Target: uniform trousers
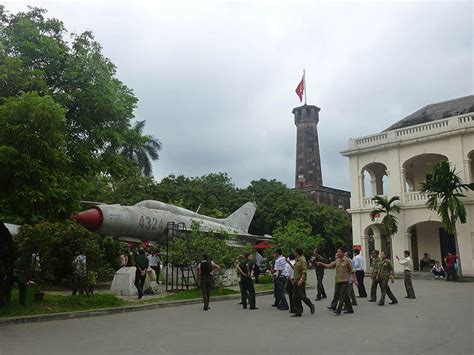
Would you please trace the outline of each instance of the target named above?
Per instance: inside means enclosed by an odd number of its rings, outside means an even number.
[[[370,296],[370,300],[375,301],[376,301],[377,297],[377,288],[380,284],[379,279],[375,277],[372,278],[371,289]]]
[[[304,302],[310,309],[315,306],[311,302],[306,295],[305,287],[305,283],[303,282],[300,287],[297,282],[293,283],[294,289],[294,304],[295,310],[297,315],[301,315],[303,313],[303,309],[302,302]]]
[[[203,301],[204,305],[203,309],[206,310],[209,308],[210,293],[212,284],[212,279],[210,278],[204,278],[200,280],[202,293]]]
[[[337,282],[335,288],[338,289],[339,299],[337,305],[336,312],[340,313],[343,307],[344,305],[346,309],[346,310],[350,312],[353,312],[352,304],[351,303],[349,293],[350,292],[349,287],[349,283],[350,282],[347,281],[343,282]]]
[[[255,291],[253,283],[251,277],[246,276],[242,276],[241,281],[242,279],[242,287],[244,296],[242,300],[243,306],[243,308],[247,308],[247,299],[249,302],[251,310],[252,309],[256,308]]]
[[[414,289],[412,283],[411,275],[411,271],[409,270],[405,270],[404,273],[404,283],[408,298],[409,297],[415,297],[415,294]]]
[[[390,288],[389,283],[389,278],[379,278],[379,282],[381,287],[381,294],[380,303],[384,303],[385,301],[385,297],[388,296],[392,302],[397,302],[397,300],[395,296],[393,294]]]
[[[317,285],[317,299],[319,300],[322,298],[326,298],[327,296],[324,287],[323,283],[324,273],[324,269],[322,270],[318,270],[316,271]]]

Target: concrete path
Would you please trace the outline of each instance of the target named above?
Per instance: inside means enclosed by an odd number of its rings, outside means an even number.
[[[272,296],[257,297],[257,306],[261,309],[254,311],[242,310],[235,300],[213,303],[209,312],[203,312],[201,304],[99,317],[0,327],[0,355],[27,354],[167,354],[337,354],[444,354],[474,354],[474,284],[419,280],[415,282],[416,300],[404,299],[403,280],[397,280],[393,288],[400,304],[381,307],[360,298],[354,314],[337,317],[325,308],[329,302],[316,302],[316,316],[311,316],[306,308],[302,318],[290,318],[289,313],[271,308]],[[328,275],[325,282],[328,293],[332,295],[332,275]],[[308,292],[311,299],[315,299],[315,290]]]

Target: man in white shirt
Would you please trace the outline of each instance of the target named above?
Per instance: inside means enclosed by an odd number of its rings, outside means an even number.
[[[275,284],[276,304],[279,310],[289,310],[288,304],[286,300],[285,291],[286,283],[289,275],[286,267],[287,263],[285,257],[282,256],[282,250],[277,248],[274,254],[275,258],[274,274],[275,280]]]
[[[356,249],[353,250],[354,254],[353,263],[356,274],[356,278],[358,283],[358,289],[359,297],[361,298],[365,298],[367,297],[367,293],[364,284],[365,270],[366,270],[364,258],[360,255],[360,250]]]
[[[255,255],[254,275],[255,279],[255,283],[258,284],[259,282],[259,276],[261,272],[261,265],[263,261],[263,257],[257,249]]]
[[[404,298],[412,299],[416,299],[415,294],[411,279],[411,273],[413,265],[412,261],[410,257],[410,251],[406,250],[404,252],[404,259],[400,259],[396,254],[396,258],[400,264],[404,266],[404,282],[407,294],[408,295]]]
[[[285,271],[288,275],[288,278],[286,284],[286,291],[288,295],[289,299],[289,312],[294,314],[296,311],[294,306],[294,302],[293,298],[294,298],[293,276],[293,268],[295,264],[295,257],[294,253],[290,253],[289,259],[289,263],[287,263],[285,267]]]

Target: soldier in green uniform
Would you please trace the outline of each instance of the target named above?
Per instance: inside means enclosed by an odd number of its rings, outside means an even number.
[[[317,265],[318,262],[327,263],[327,259],[325,258],[321,255],[322,253],[320,248],[318,248],[314,250],[315,272],[316,272],[317,284],[317,294],[316,301],[327,298],[323,284],[324,272],[324,267],[321,267]]]
[[[380,263],[379,252],[378,250],[374,250],[372,254],[371,261],[372,272],[371,275],[372,282],[369,302],[376,302],[377,298],[377,288],[379,284],[378,278],[377,277],[379,265]]]
[[[381,286],[381,296],[380,300],[378,304],[379,306],[383,306],[385,301],[386,294],[391,300],[390,304],[397,304],[398,302],[396,298],[391,291],[389,284],[389,278],[393,284],[394,280],[394,269],[392,264],[390,260],[388,260],[384,252],[381,252],[380,255],[380,264],[379,264],[377,277],[379,282]]]
[[[243,294],[242,299],[243,305],[242,303],[244,309],[247,309],[247,298],[249,302],[251,310],[255,310],[259,308],[256,307],[255,292],[253,282],[251,277],[251,273],[253,265],[250,253],[246,253],[244,259],[239,265],[237,269],[241,276],[242,288]]]
[[[351,302],[349,294],[349,278],[352,274],[352,280],[357,287],[357,280],[355,275],[355,271],[352,266],[352,261],[344,255],[343,249],[338,248],[336,254],[336,260],[329,264],[319,262],[317,265],[321,267],[328,268],[335,268],[336,272],[335,281],[336,281],[335,288],[335,293],[339,293],[339,301],[337,307],[334,311],[336,315],[340,315],[344,305],[346,310],[344,313],[354,313]]]
[[[293,293],[294,302],[295,314],[290,317],[301,317],[303,312],[302,301],[310,308],[311,315],[315,313],[315,308],[314,304],[310,301],[306,295],[305,288],[306,281],[307,277],[307,264],[306,259],[303,254],[303,248],[295,248],[296,261],[294,265],[291,264],[289,259],[287,259],[287,263],[293,268],[293,279],[294,295]]]

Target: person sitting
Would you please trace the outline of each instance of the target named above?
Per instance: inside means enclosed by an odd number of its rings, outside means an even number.
[[[437,262],[436,260],[435,264],[431,270],[431,271],[433,274],[435,279],[444,278],[445,274],[445,271],[443,267],[438,260]]]
[[[422,259],[420,261],[420,271],[423,271],[423,268],[430,265],[431,261],[429,258],[429,257],[428,253],[424,253],[424,255]]]

